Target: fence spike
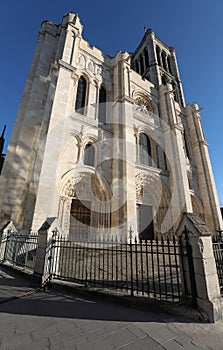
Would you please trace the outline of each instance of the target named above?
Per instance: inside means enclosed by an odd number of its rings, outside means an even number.
[[[130,245],[132,242],[132,238],[133,238],[132,234],[133,234],[132,228],[130,225],[129,233]]]

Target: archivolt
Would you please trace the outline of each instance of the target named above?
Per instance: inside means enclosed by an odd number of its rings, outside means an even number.
[[[73,169],[67,173],[63,178],[61,182],[60,193],[61,197],[74,198],[84,199],[94,201],[109,201],[111,197],[111,194],[108,186],[105,180],[98,174],[97,174],[92,170],[78,172],[77,169]]]

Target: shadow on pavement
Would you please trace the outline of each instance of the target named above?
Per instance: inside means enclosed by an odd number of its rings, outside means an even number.
[[[159,313],[147,311],[143,311],[107,302],[97,300],[97,301],[89,299],[78,297],[74,295],[70,296],[65,296],[60,293],[51,291],[47,292],[40,292],[34,295],[19,298],[19,299],[5,303],[0,305],[0,312],[14,314],[61,318],[65,318],[89,320],[95,320],[127,322],[159,322],[161,323],[172,322],[188,323],[195,322],[183,317],[179,317],[163,313]]]
[[[190,316],[184,317],[170,314],[152,309],[146,310],[134,308],[130,306],[126,306],[119,303],[97,299],[87,296],[82,297],[80,294],[72,294],[60,292],[55,290],[43,291],[36,288],[38,287],[31,282],[31,277],[27,278],[17,271],[13,270],[9,267],[0,265],[0,312],[12,314],[27,315],[49,317],[78,319],[89,320],[117,321],[124,322],[158,322],[162,323],[167,322],[193,323],[197,322],[190,319]]]
[[[16,287],[25,286],[34,286],[35,288],[36,284],[32,281],[32,275],[24,273],[23,271],[18,269],[18,270],[12,268],[12,266],[4,265],[0,264],[0,287],[1,289],[1,285],[7,285]]]

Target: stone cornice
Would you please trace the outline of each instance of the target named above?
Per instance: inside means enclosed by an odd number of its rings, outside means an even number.
[[[121,96],[123,97],[118,97],[114,100],[113,105],[117,104],[118,103],[128,102],[132,104],[134,104],[134,100],[130,97],[126,95]]]
[[[58,63],[58,65],[70,71],[71,72],[75,72],[76,70],[77,69],[66,62],[62,60],[59,60]]]

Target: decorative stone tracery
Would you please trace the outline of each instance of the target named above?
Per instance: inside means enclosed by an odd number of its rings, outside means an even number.
[[[86,202],[91,203],[91,209],[93,214],[92,222],[99,222],[96,217],[99,212],[102,218],[101,209],[106,219],[103,221],[108,221],[107,215],[109,215],[110,211],[110,201],[111,195],[109,190],[106,184],[103,179],[98,176],[93,170],[88,172],[86,171],[78,172],[73,169],[69,173],[65,175],[62,181],[60,193],[61,193],[61,198],[59,212],[58,214],[61,225],[67,238],[69,234],[70,220],[71,204],[73,199],[79,199],[84,205]]]
[[[150,173],[146,172],[141,172],[141,173],[137,175],[135,180],[136,182],[136,196],[137,202],[140,202],[146,204],[152,205],[158,208],[161,197],[162,187],[161,181],[159,175],[151,172]]]
[[[134,109],[136,114],[142,117],[153,118],[155,117],[156,113],[156,109],[154,105],[154,104],[150,98],[139,92],[138,92],[134,94]]]
[[[137,97],[135,101],[135,107],[136,111],[140,112],[141,113],[146,116],[151,114],[152,110],[151,112],[151,107],[147,101],[141,97]]]
[[[80,55],[78,58],[78,66],[85,68],[86,64],[86,59],[84,55]]]
[[[98,79],[102,79],[107,82],[110,83],[112,82],[112,75],[111,70],[107,69],[108,68],[105,69],[100,63],[81,53],[78,57],[77,62],[77,67],[91,73],[91,75],[94,74],[99,77],[96,78]]]

